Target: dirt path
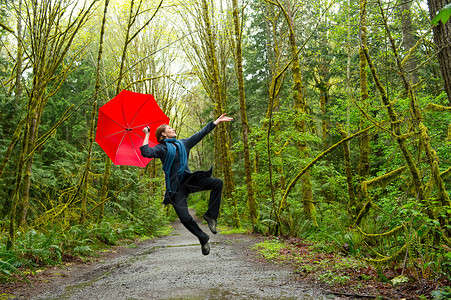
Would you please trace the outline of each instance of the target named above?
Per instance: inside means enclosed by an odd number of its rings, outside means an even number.
[[[102,299],[110,300],[127,299],[270,299],[334,299],[334,297],[326,294],[321,288],[296,282],[292,269],[265,262],[258,258],[250,247],[259,241],[255,238],[243,235],[210,235],[211,253],[207,256],[202,255],[197,239],[178,222],[173,224],[174,230],[170,235],[143,243],[134,249],[126,248],[116,255],[99,262],[81,265],[74,265],[54,271],[52,276],[31,286],[15,290],[16,299]],[[202,224],[202,228],[207,232],[208,228]]]

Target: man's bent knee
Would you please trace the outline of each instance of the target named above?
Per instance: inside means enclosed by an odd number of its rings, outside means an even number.
[[[219,179],[220,178],[216,178],[215,177],[216,181],[215,185],[218,187],[222,188],[223,186],[223,180]]]

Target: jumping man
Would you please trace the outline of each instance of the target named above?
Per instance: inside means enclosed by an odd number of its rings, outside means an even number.
[[[194,221],[188,210],[187,199],[190,193],[206,190],[211,190],[207,213],[203,216],[213,234],[217,233],[216,229],[220,206],[223,183],[221,179],[211,177],[212,169],[208,171],[199,171],[192,173],[188,166],[189,151],[221,122],[226,122],[234,120],[224,114],[213,122],[209,122],[203,129],[188,138],[179,140],[176,139],[177,135],[174,129],[166,124],[159,126],[156,130],[155,134],[159,144],[153,147],[149,147],[149,127],[144,127],[145,138],[143,144],[140,149],[142,156],[150,158],[160,158],[163,164],[163,169],[165,174],[166,190],[164,204],[172,204],[182,224],[193,234],[199,239],[203,255],[208,255],[210,251],[209,240],[209,236],[201,230],[196,221]]]

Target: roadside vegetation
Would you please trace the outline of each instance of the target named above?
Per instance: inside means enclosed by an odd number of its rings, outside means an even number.
[[[329,293],[339,296],[368,299],[427,299],[442,300],[451,298],[451,292],[449,281],[419,280],[412,280],[412,269],[401,269],[397,266],[377,265],[372,264],[359,257],[351,256],[346,253],[337,251],[337,247],[333,242],[329,244],[319,243],[297,238],[287,238],[267,237],[265,241],[257,244],[253,247],[262,258],[280,264],[285,264],[295,268],[296,280],[323,285]]]

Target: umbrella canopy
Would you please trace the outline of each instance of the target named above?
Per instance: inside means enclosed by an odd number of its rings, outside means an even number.
[[[100,145],[115,165],[125,165],[145,167],[151,159],[141,156],[139,149],[142,145],[145,135],[142,130],[146,126],[150,126],[150,133],[149,146],[153,147],[158,143],[155,136],[152,134],[160,124],[168,124],[169,119],[157,104],[153,96],[148,94],[142,94],[124,90],[99,109],[98,121],[95,141]]]

